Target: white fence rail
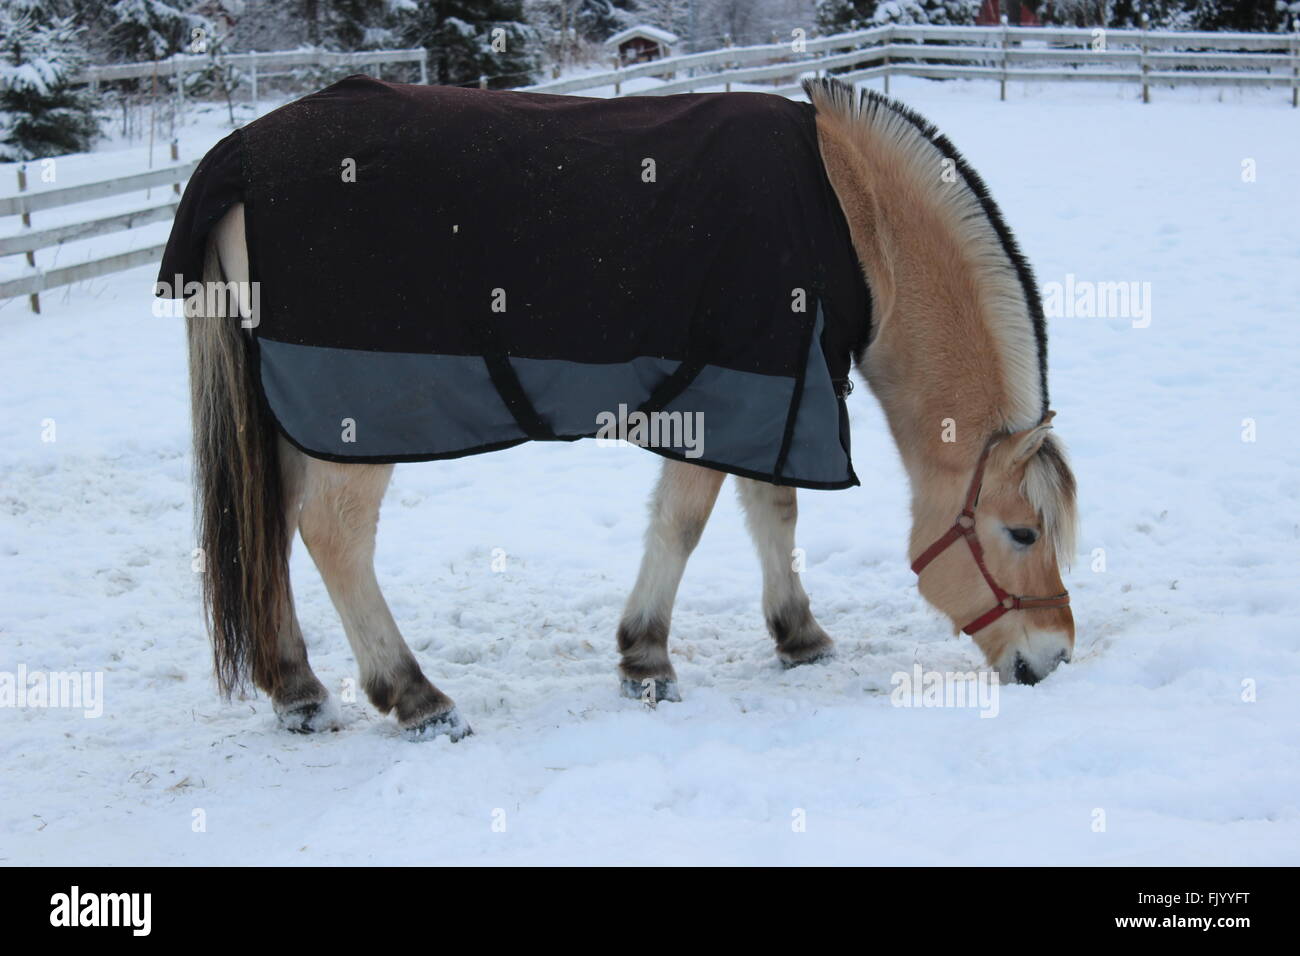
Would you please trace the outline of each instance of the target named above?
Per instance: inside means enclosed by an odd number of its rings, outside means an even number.
[[[574,93],[612,86],[616,95],[657,95],[744,84],[768,84],[778,94],[797,94],[801,77],[830,73],[848,82],[880,78],[888,89],[890,76],[998,79],[1004,100],[1007,81],[1130,83],[1140,87],[1145,102],[1152,86],[1194,84],[1288,87],[1293,107],[1300,103],[1300,34],[1264,34],[1165,32],[1060,28],[887,26],[791,43],[733,47],[669,58],[527,87],[536,92]],[[0,197],[0,217],[22,216],[22,230],[0,238],[0,256],[26,255],[30,274],[0,283],[0,300],[26,294],[38,313],[40,291],[158,261],[165,247],[160,244],[46,271],[35,269],[34,252],[64,243],[170,219],[175,214],[180,188],[198,162],[179,163],[173,150],[173,165],[147,172],[64,188],[27,193],[25,171],[19,170],[18,194]],[[363,67],[384,63],[409,62],[420,64],[422,81],[427,81],[427,53],[422,49],[341,53],[319,50],[225,55],[222,61],[248,71],[256,98],[257,76],[300,66]],[[172,184],[168,201],[69,224],[33,230],[31,216],[35,212]],[[211,66],[209,56],[176,56],[164,62],[91,67],[80,78],[89,83],[156,76],[179,76]],[[667,78],[659,85],[624,93],[624,83],[644,77]]]
[[[362,68],[390,63],[417,63],[421,68],[421,83],[427,83],[427,51],[422,48],[343,52],[318,49],[222,54],[217,57],[199,54],[177,54],[163,60],[86,67],[74,81],[95,86],[102,82],[118,80],[179,77],[204,71],[215,66],[230,66],[247,72],[254,77],[299,67]]]

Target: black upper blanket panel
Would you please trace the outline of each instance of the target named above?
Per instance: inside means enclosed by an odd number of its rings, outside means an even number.
[[[389,462],[446,458],[503,448],[531,439],[626,438],[664,455],[779,484],[832,489],[858,484],[849,458],[846,392],[851,353],[867,341],[871,302],[843,217],[821,162],[813,107],[773,95],[744,93],[603,99],[385,83],[358,74],[278,109],[222,140],[206,155],[184,192],[159,275],[177,297],[186,282],[202,280],[204,246],[214,225],[233,204],[243,202],[257,312],[252,333],[264,398],[286,437],[310,455],[343,462]]]

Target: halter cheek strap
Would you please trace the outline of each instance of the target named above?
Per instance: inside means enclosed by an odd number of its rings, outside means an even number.
[[[982,451],[966,495],[964,506],[951,527],[912,563],[911,568],[919,576],[926,567],[958,539],[964,538],[980,572],[993,594],[997,603],[987,611],[963,627],[962,631],[971,636],[1012,610],[1064,607],[1069,605],[1068,591],[1049,597],[1028,597],[1011,594],[1000,586],[987,567],[983,550],[975,531],[975,511],[982,485],[986,463],[995,440],[991,438]]]

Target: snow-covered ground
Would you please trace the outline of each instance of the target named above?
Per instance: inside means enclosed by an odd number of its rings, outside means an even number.
[[[851,396],[859,490],[801,493],[800,535],[815,612],[840,645],[834,661],[785,672],[778,667],[758,609],[759,571],[733,495],[726,491],[682,584],[671,646],[686,700],[652,710],[616,695],[614,627],[635,571],[657,458],[635,449],[559,444],[397,469],[381,521],[378,568],[394,613],[430,677],[456,699],[477,733],[463,742],[408,743],[365,703],[344,703],[344,730],[309,738],[279,732],[265,698],[223,703],[215,696],[192,570],[186,372],[180,323],[152,317],[148,267],[46,295],[39,318],[19,299],[0,306],[0,670],[103,672],[104,714],[0,707],[0,863],[49,864],[540,863],[1151,864],[1300,863],[1300,455],[1295,438],[1300,356],[1300,118],[1281,93],[1160,92],[1149,107],[1116,88],[1014,88],[1004,104],[991,84],[896,82],[893,91],[935,121],[984,175],[1043,281],[1151,282],[1151,320],[1061,317],[1051,321],[1052,399],[1079,476],[1084,530],[1069,584],[1079,630],[1075,661],[1036,687],[1002,687],[995,720],[973,709],[892,707],[891,676],[902,670],[966,670],[979,654],[921,602],[905,562],[907,492],[894,449],[866,387]],[[356,668],[324,589],[300,546],[292,559],[297,602],[316,673],[336,689]],[[102,174],[131,159],[112,152],[64,161],[69,176]],[[221,134],[218,111],[185,132],[182,155],[194,156]],[[504,573],[491,571],[496,548],[508,555]]]

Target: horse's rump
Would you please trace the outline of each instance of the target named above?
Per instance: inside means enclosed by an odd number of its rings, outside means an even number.
[[[854,485],[843,393],[852,351],[865,343],[870,302],[840,209],[821,165],[812,107],[764,94],[697,95],[606,100],[389,84],[356,75],[258,119],[213,147],[187,187],[161,269],[160,282],[197,280],[207,232],[232,203],[245,203],[251,279],[258,284],[256,342],[262,391],[285,436],[312,456],[341,461],[389,462],[457,457],[537,439],[590,437],[620,409],[702,414],[702,443],[695,449],[660,435],[655,452],[777,483],[827,489]]]

